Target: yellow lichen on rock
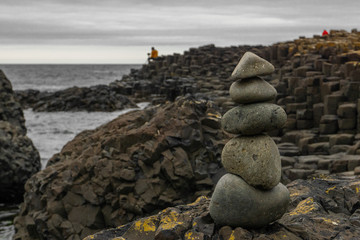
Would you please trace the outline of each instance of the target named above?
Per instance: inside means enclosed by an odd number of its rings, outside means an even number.
[[[181,221],[179,221],[179,213],[178,213],[174,211],[170,211],[167,215],[160,220],[160,224],[159,228],[160,228],[163,230],[167,230],[175,228],[178,225],[182,225],[185,223]]]
[[[358,182],[355,182],[349,185],[351,189],[355,191],[356,194],[359,194],[360,192],[360,181],[356,181]]]
[[[188,231],[184,234],[184,240],[203,240],[204,238],[204,234],[200,232],[195,231],[192,229]]]
[[[192,238],[193,232],[189,231],[185,233],[184,238],[186,240],[195,240],[195,239],[193,236]]]
[[[190,206],[194,206],[198,204],[203,200],[207,200],[209,198],[205,196],[201,196],[199,197],[193,202],[187,205]]]
[[[315,210],[315,211],[319,209],[319,207],[315,202],[314,204],[314,200],[312,197],[308,197],[308,198],[300,202],[294,210],[289,213],[290,216],[305,214],[309,213],[310,212]]]
[[[299,196],[301,194],[298,192],[294,192],[290,194],[291,199],[293,197]]]
[[[209,113],[211,112],[207,113],[207,116],[212,117],[217,119],[221,118],[221,115],[218,113]]]
[[[157,217],[153,217],[155,216],[143,219],[141,219],[139,220],[134,223],[134,229],[141,232],[155,232],[156,230],[156,225]]]
[[[228,240],[235,240],[234,230],[233,230]]]
[[[334,186],[329,188],[325,191],[327,195],[328,194],[330,194],[328,193],[336,188],[336,186]]]
[[[335,225],[339,225],[338,221],[330,219],[324,218],[322,218],[323,221],[330,224]]]
[[[86,237],[82,240],[90,240],[95,238],[94,235],[91,235]]]

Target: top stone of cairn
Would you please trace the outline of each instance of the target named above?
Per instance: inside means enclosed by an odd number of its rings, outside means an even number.
[[[243,56],[234,70],[231,76],[231,79],[235,80],[253,77],[261,75],[267,75],[273,73],[275,70],[274,66],[270,63],[264,59],[250,52],[246,52]]]

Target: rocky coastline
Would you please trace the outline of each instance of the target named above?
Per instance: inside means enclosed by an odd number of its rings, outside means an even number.
[[[90,87],[74,87],[59,91],[53,92],[41,92],[37,90],[19,90],[15,92],[16,98],[20,103],[24,109],[31,108],[35,111],[42,112],[65,111],[89,111],[87,112],[96,111],[107,112],[137,107],[136,104],[127,97],[122,94],[120,89],[116,89],[106,85],[97,85]]]
[[[360,71],[360,34],[355,29],[351,32],[331,30],[328,36],[301,37],[293,41],[278,43],[268,46],[245,46],[220,48],[210,45],[191,49],[181,54],[160,57],[110,85],[87,88],[73,88],[51,94],[27,91],[15,93],[23,107],[31,107],[37,111],[111,111],[130,106],[136,102],[150,101],[152,106],[144,110],[128,113],[94,130],[82,132],[51,158],[46,169],[32,176],[25,185],[25,198],[15,222],[16,232],[14,239],[81,239],[93,234],[86,239],[278,239],[285,236],[289,239],[351,239],[359,235],[360,181],[360,113],[359,103]],[[264,77],[276,90],[278,94],[271,102],[280,106],[288,116],[285,127],[267,132],[278,146],[281,157],[281,183],[286,184],[290,192],[290,207],[284,216],[269,226],[257,230],[216,226],[208,213],[209,199],[203,197],[191,204],[197,197],[204,196],[210,197],[216,183],[225,173],[220,160],[221,152],[226,142],[235,136],[222,131],[220,118],[224,113],[237,105],[231,99],[228,91],[233,81],[230,76],[238,61],[246,51],[251,51],[275,65],[275,72]],[[118,228],[94,234],[104,228]],[[92,103],[92,97],[105,100]],[[77,106],[79,99],[86,99],[81,104]],[[108,95],[114,97],[107,100]]]

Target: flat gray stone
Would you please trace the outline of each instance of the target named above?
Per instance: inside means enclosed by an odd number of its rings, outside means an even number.
[[[265,226],[281,217],[286,212],[290,197],[288,189],[284,185],[280,183],[275,187],[273,189],[265,191],[254,188],[248,184],[238,176],[228,173],[221,178],[215,188],[209,207],[211,217],[212,217],[217,225],[228,225],[233,227],[254,228],[259,228]]]
[[[221,120],[221,124],[224,130],[230,133],[246,135],[255,135],[264,132],[282,128],[286,122],[287,116],[284,110],[279,106],[274,104],[268,103],[256,103],[252,104],[248,104],[235,107],[225,113]]]
[[[231,139],[224,147],[222,153],[222,163],[225,169],[229,172],[237,175],[244,179],[248,184],[256,188],[266,189],[270,189],[276,186],[280,182],[281,176],[281,159],[276,143],[267,135],[258,135],[254,136],[242,136]]]
[[[270,84],[264,80],[258,77],[250,78],[235,81],[231,86],[229,92],[230,92],[230,96],[234,102],[243,104],[246,103],[264,102],[273,100],[277,97],[277,92],[275,88]]]
[[[234,80],[242,79],[247,78],[253,77],[261,75],[268,75],[274,72],[275,70],[274,66],[270,63],[264,59],[250,52],[246,52],[240,60],[238,64],[234,70],[230,78]]]

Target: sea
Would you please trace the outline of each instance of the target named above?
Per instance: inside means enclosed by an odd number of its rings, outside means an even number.
[[[51,92],[60,90],[75,86],[82,87],[86,87],[101,84],[108,84],[116,80],[121,80],[123,75],[129,74],[132,69],[139,69],[141,65],[120,64],[105,65],[103,64],[69,65],[64,64],[60,65],[53,64],[49,65],[42,64],[36,65],[0,65],[0,68],[5,74],[12,84],[13,90],[21,90],[32,89]],[[27,136],[31,139],[38,150],[41,158],[42,169],[45,168],[47,161],[56,153],[60,152],[63,146],[83,130],[93,129],[112,120],[120,115],[133,110],[145,108],[149,103],[139,103],[137,108],[111,112],[88,112],[84,111],[78,112],[35,112],[30,109],[23,110],[26,123],[27,131]],[[13,218],[18,212],[18,205],[7,205],[0,203],[0,240],[11,240],[14,233]]]

